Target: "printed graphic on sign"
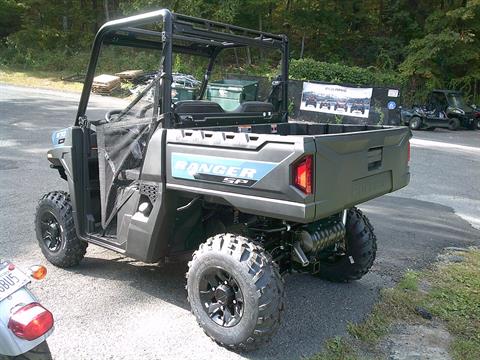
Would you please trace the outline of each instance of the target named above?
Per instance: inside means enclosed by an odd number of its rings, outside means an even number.
[[[300,110],[342,115],[355,117],[368,118],[370,109],[370,105],[372,94],[372,88],[355,88],[329,84],[323,84],[304,82]]]
[[[276,167],[276,163],[235,159],[231,158],[207,156],[179,153],[172,153],[171,162],[171,166],[172,176],[175,178],[213,182],[221,183],[229,185],[243,186],[250,187],[260,180],[272,170]]]

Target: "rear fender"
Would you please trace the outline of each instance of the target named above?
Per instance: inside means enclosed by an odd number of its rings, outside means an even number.
[[[37,301],[36,297],[25,287],[20,289],[7,298],[0,302],[0,355],[17,356],[21,354],[26,353],[46,340],[48,336],[52,333],[53,328],[44,335],[32,341],[23,340],[15,336],[8,327],[8,322],[10,318],[11,310],[18,305],[23,304],[28,304]]]

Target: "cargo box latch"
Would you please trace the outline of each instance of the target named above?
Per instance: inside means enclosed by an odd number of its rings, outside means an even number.
[[[373,147],[375,148],[370,148],[368,151],[368,171],[371,171],[376,170],[380,168],[382,164],[383,151],[383,147]]]

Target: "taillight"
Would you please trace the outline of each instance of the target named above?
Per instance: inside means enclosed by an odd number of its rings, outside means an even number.
[[[294,166],[294,185],[300,190],[306,194],[312,194],[313,180],[313,155],[306,155],[298,162]]]
[[[38,338],[48,332],[53,326],[54,321],[52,313],[38,303],[31,303],[16,310],[10,318],[8,325],[8,328],[19,338],[30,341]]]

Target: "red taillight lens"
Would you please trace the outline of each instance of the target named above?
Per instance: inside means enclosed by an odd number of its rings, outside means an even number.
[[[313,172],[313,155],[307,155],[299,161],[294,167],[294,185],[300,190],[307,194],[312,194]]]
[[[8,325],[8,328],[19,338],[31,341],[36,339],[48,332],[53,326],[54,321],[52,313],[38,303],[31,303],[16,310],[10,318]]]

